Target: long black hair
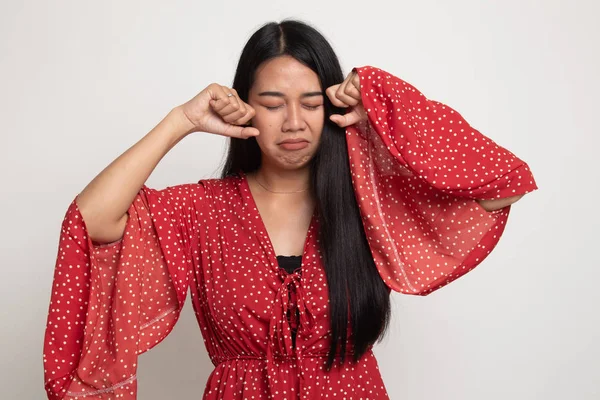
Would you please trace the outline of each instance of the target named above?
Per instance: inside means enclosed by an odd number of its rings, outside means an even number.
[[[338,355],[341,362],[345,362],[347,346],[351,343],[354,363],[358,361],[371,345],[382,338],[388,326],[390,315],[389,291],[378,273],[368,245],[352,185],[346,141],[344,130],[329,120],[331,114],[345,112],[336,107],[324,96],[325,119],[320,145],[310,162],[311,187],[316,200],[316,211],[320,224],[319,240],[328,284],[332,333],[331,342],[326,368],[330,370]],[[243,49],[234,78],[233,87],[244,102],[248,101],[249,92],[254,82],[257,69],[264,62],[279,56],[290,56],[307,66],[318,75],[322,90],[342,82],[344,78],[337,56],[328,41],[314,28],[300,21],[286,20],[280,23],[271,22],[263,26],[253,34]],[[261,152],[255,137],[247,139],[230,138],[228,152],[222,172],[222,178],[235,175],[241,170],[247,173],[258,170],[261,163]],[[347,332],[349,321],[351,331]]]

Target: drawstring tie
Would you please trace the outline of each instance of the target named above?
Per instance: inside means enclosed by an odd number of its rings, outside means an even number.
[[[269,325],[269,329],[266,359],[267,363],[267,378],[271,393],[283,399],[284,394],[288,389],[285,382],[279,382],[276,378],[278,371],[278,365],[281,360],[286,361],[296,360],[300,378],[300,386],[302,387],[305,378],[303,360],[304,356],[301,349],[296,349],[292,340],[292,334],[291,325],[296,326],[298,335],[302,332],[310,331],[314,324],[314,318],[310,306],[306,301],[305,293],[301,283],[300,269],[292,273],[280,272],[284,279],[277,292],[274,302]],[[287,317],[289,311],[290,321]]]

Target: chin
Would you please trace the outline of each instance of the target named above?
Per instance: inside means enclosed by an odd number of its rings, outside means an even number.
[[[308,167],[314,155],[314,152],[300,154],[279,154],[273,159],[274,163],[273,164],[282,169],[289,170],[293,170],[300,169]]]
[[[306,168],[308,167],[312,158],[313,157],[307,157],[305,158],[300,160],[286,161],[281,162],[283,161],[278,162],[278,166],[286,170],[294,170]]]

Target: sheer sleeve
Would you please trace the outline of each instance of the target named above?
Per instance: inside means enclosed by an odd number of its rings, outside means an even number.
[[[511,206],[492,212],[485,211],[474,199],[496,199],[525,194],[538,188],[527,164],[470,126],[458,112],[439,102],[428,99],[412,85],[382,70],[369,66],[355,69],[360,77],[362,101],[368,115],[368,121],[346,128],[346,135],[353,183],[367,238],[376,264],[381,276],[390,289],[408,294],[425,295],[444,286],[471,270],[484,260],[497,244],[504,230]]]
[[[159,191],[145,187],[139,192],[128,211],[129,219],[122,239],[111,244],[96,245],[90,239],[75,200],[71,203],[62,224],[44,343],[44,360],[45,386],[49,399],[79,398],[92,399],[135,399],[137,390],[136,373],[138,355],[152,348],[166,337],[179,317],[186,295],[190,272],[190,244],[194,237],[197,216],[206,203],[202,184],[176,186]]]

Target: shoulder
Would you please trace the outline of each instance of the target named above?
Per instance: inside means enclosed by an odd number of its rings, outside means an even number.
[[[231,176],[224,178],[212,178],[202,179],[196,182],[190,183],[185,183],[166,187],[162,189],[155,189],[145,186],[143,187],[143,191],[151,203],[163,204],[176,209],[190,209],[213,208],[217,205],[227,203],[235,203],[234,199],[239,197],[241,180],[242,178],[238,176]]]
[[[232,195],[233,193],[238,192],[242,181],[242,177],[238,175],[234,175],[223,178],[213,178],[203,179],[199,181],[195,185],[200,187],[208,194],[215,196]]]
[[[210,178],[202,179],[196,182],[191,182],[164,187],[163,189],[157,189],[146,186],[142,189],[148,194],[170,197],[177,196],[187,197],[197,195],[209,195],[213,193],[234,188],[239,184],[240,177],[234,176],[223,178]]]

